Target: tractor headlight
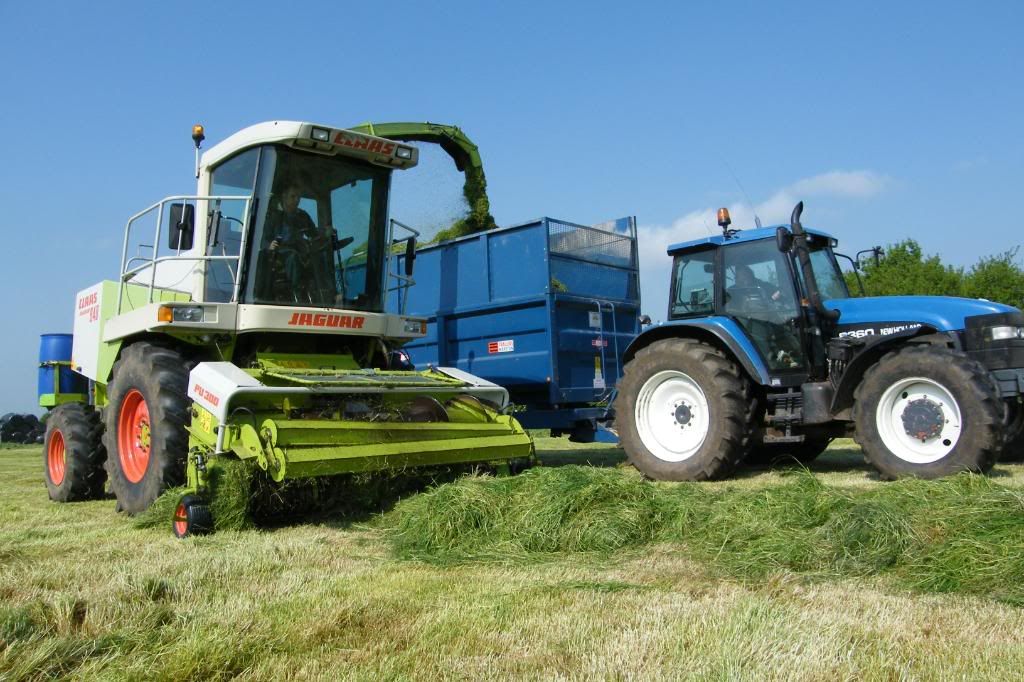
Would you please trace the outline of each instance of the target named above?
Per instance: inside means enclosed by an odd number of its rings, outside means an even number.
[[[989,339],[993,341],[1000,341],[1018,339],[1024,339],[1024,327],[1016,326],[997,326],[988,328]]]
[[[325,129],[319,128],[312,128],[311,136],[315,141],[325,142],[329,141],[330,135],[330,131]]]
[[[406,160],[410,160],[412,157],[412,149],[408,147],[399,146],[395,154],[397,158]]]

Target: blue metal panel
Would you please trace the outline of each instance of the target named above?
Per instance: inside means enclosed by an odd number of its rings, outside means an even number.
[[[488,293],[490,303],[525,296],[534,296],[544,293],[549,286],[547,240],[545,231],[528,224],[512,230],[484,234],[488,242],[488,258],[489,266],[488,289],[483,293]],[[474,277],[466,277],[463,281],[466,286],[475,286]],[[475,260],[476,267],[481,268],[481,261]],[[477,256],[466,254],[470,259]]]
[[[685,336],[688,328],[700,329],[711,333],[730,349],[747,371],[751,378],[763,385],[773,385],[773,379],[751,340],[740,326],[730,318],[722,316],[713,316],[703,318],[669,321],[652,326],[635,339],[626,352],[626,357],[632,357],[638,349],[647,345],[654,340]]]
[[[777,227],[781,226],[789,228],[789,224],[785,224],[756,229],[739,231],[727,240],[731,244],[770,238],[774,238]],[[667,253],[671,255],[678,251],[686,250],[705,245],[711,245],[720,246],[726,243],[724,235],[721,234],[674,244],[668,246]],[[804,227],[806,233],[832,239],[832,235],[812,228]]]
[[[829,300],[824,303],[826,307],[839,310],[841,314],[838,324],[843,325],[883,322],[918,322],[932,327],[939,331],[961,330],[965,328],[965,318],[970,316],[997,313],[1016,312],[1013,307],[989,301],[950,297],[928,296],[886,296]]]
[[[607,397],[621,372],[621,357],[631,339],[638,333],[639,294],[634,220],[615,221],[595,228],[544,218],[423,248],[417,251],[414,286],[408,296],[407,313],[428,317],[427,336],[404,346],[417,366],[431,364],[455,366],[509,388],[513,402],[530,407],[534,413],[557,409],[556,426],[570,427],[560,422],[580,416],[565,407],[586,405]],[[394,293],[388,297],[389,310],[398,311],[401,301]],[[401,267],[401,256],[395,258],[395,267]]]

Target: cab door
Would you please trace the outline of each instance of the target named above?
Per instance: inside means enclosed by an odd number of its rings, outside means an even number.
[[[802,312],[787,257],[778,250],[774,240],[759,240],[743,243],[727,244],[719,249],[721,256],[721,297],[723,313],[732,318],[743,328],[772,373],[806,372],[808,366],[802,336]]]

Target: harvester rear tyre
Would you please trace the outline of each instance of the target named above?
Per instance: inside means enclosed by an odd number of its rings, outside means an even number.
[[[102,426],[98,413],[90,406],[80,403],[68,403],[57,406],[48,416],[43,451],[44,478],[50,499],[59,502],[68,502],[98,499],[104,495],[104,484],[107,477],[104,469],[105,451],[102,442]]]
[[[740,369],[715,347],[692,339],[668,339],[655,342],[638,352],[625,367],[615,402],[616,428],[628,459],[643,475],[656,480],[678,481],[715,479],[728,476],[743,458],[749,447],[753,414],[748,383]]]
[[[868,461],[887,479],[906,477],[937,478],[965,471],[988,472],[995,463],[1003,444],[1000,431],[1005,413],[996,388],[984,367],[961,352],[931,345],[909,345],[885,355],[865,375],[855,394],[853,417],[856,427],[855,437]]]
[[[104,438],[108,455],[106,465],[112,490],[117,498],[119,510],[134,514],[144,511],[165,489],[184,483],[188,439],[185,427],[189,420],[189,401],[187,397],[188,363],[177,351],[140,341],[125,348],[113,369],[113,378],[108,388],[108,405],[105,411],[106,428]]]
[[[214,529],[212,514],[207,503],[199,497],[192,495],[186,495],[181,499],[176,507],[172,524],[172,531],[177,538],[181,539],[192,536],[210,534]]]

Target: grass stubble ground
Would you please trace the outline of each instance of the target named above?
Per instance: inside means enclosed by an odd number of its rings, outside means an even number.
[[[828,679],[1017,679],[1024,667],[1023,465],[998,465],[993,478],[965,477],[945,482],[880,483],[862,463],[853,443],[841,440],[811,467],[813,476],[785,467],[742,470],[732,481],[698,485],[644,483],[613,448],[539,438],[537,448],[546,466],[511,479],[470,478],[411,497],[383,516],[329,518],[177,541],[165,525],[148,530],[113,512],[112,500],[56,506],[45,497],[39,447],[0,450],[0,679]]]

